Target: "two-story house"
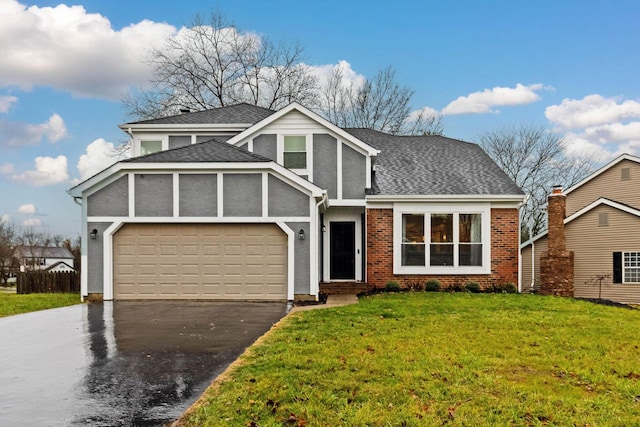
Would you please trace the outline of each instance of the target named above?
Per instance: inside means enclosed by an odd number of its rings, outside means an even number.
[[[15,247],[14,256],[19,262],[19,270],[22,272],[36,270],[43,270],[55,272],[68,272],[75,271],[74,266],[74,256],[68,248],[64,247],[34,246],[24,246],[20,245]]]
[[[562,229],[559,237],[567,251],[573,252],[573,296],[585,298],[599,298],[626,303],[640,304],[640,157],[625,154],[618,157],[560,195],[563,199],[564,209],[560,209],[560,218],[553,218],[549,212],[549,223],[557,223]],[[521,245],[523,291],[534,290],[541,284],[541,255],[549,250],[549,232],[546,231]]]
[[[68,191],[82,206],[82,294],[111,299],[219,299],[274,300],[316,299],[322,283],[363,283],[381,288],[391,279],[403,284],[437,277],[446,285],[473,280],[485,285],[518,282],[518,209],[524,194],[477,145],[439,136],[395,136],[367,129],[341,129],[296,102],[278,112],[245,104],[120,125],[131,138],[133,157],[117,163]]]

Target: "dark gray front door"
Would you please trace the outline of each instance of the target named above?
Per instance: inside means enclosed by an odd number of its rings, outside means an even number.
[[[355,280],[355,222],[330,222],[330,278],[333,280]]]

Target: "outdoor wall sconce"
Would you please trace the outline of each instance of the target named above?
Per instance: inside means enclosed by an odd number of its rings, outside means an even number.
[[[298,232],[298,236],[299,240],[305,240],[305,233],[304,229],[300,229],[299,234]]]
[[[323,224],[321,228],[321,229],[323,233],[326,232],[326,226]]]
[[[96,240],[98,231],[94,228],[90,233],[89,236],[91,240]]]

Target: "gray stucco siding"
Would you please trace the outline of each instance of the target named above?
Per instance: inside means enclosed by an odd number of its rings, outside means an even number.
[[[87,237],[93,229],[97,229],[97,237],[95,240],[89,239],[87,241],[87,255],[88,259],[87,268],[87,284],[88,293],[104,293],[104,255],[103,251],[104,237],[104,231],[113,223],[89,222],[87,225]]]
[[[295,235],[294,244],[294,294],[301,294],[306,295],[310,294],[310,224],[302,222],[288,222],[287,225],[293,230]],[[299,240],[298,234],[301,229],[304,230],[306,236],[305,240]]]
[[[142,216],[173,216],[173,176],[169,174],[136,174],[134,179],[135,187],[135,216],[139,217]]]
[[[217,175],[213,174],[181,174],[179,177],[179,216],[186,217],[217,216]]]
[[[169,149],[173,149],[191,145],[191,136],[189,135],[180,135],[176,136],[170,135],[168,138],[168,147]]]
[[[224,174],[223,179],[223,210],[224,216],[239,217],[257,217],[262,216],[262,174]]]
[[[87,212],[88,216],[128,216],[128,176],[126,175],[94,193],[87,198]]]
[[[268,184],[268,216],[309,216],[309,196],[292,187],[288,184],[272,175],[269,175]]]
[[[326,134],[313,134],[313,182],[320,187],[327,190],[329,198],[337,198],[337,140],[331,136]]]
[[[263,134],[258,136],[253,139],[253,152],[268,158],[274,161],[277,161],[277,138],[276,134]]]
[[[357,152],[353,149],[345,144],[343,144],[342,157],[342,167],[343,191],[342,198],[345,199],[361,199],[365,197],[366,177],[366,160],[365,156]]]

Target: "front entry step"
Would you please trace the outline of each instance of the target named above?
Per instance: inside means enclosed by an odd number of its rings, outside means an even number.
[[[357,295],[365,293],[368,291],[368,287],[366,283],[362,282],[321,282],[319,286],[320,292],[329,295]]]

